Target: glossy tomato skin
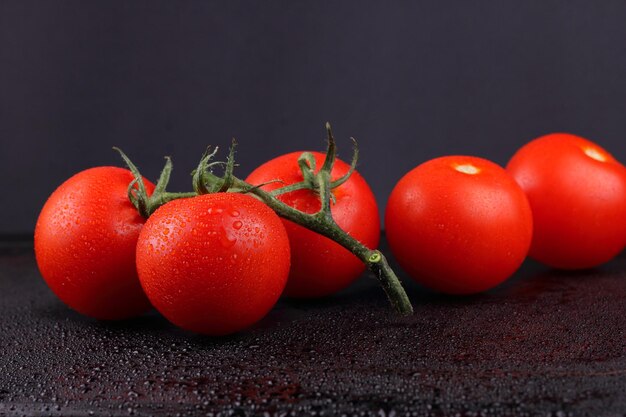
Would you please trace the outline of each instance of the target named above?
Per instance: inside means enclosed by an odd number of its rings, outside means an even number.
[[[332,240],[287,220],[282,219],[288,234],[291,247],[292,265],[285,293],[288,297],[312,298],[326,296],[344,289],[363,273],[365,266],[356,256]],[[370,248],[377,248],[380,236],[380,225],[378,208],[374,195],[365,180],[358,172],[354,172],[348,181],[333,190],[336,202],[331,204],[331,212],[338,225],[352,236]],[[293,152],[273,159],[256,168],[247,178],[247,182],[256,185],[276,180],[281,180],[261,187],[268,191],[302,181],[303,177],[297,162],[302,152]],[[316,213],[320,208],[319,196],[309,190],[301,190],[279,195],[279,199],[290,206],[307,213]],[[331,173],[331,180],[341,178],[349,169],[349,165],[337,159]],[[318,152],[310,152],[314,155],[318,170],[323,164],[325,155]]]
[[[127,197],[127,187],[134,178],[129,170],[115,167],[97,167],[80,172],[69,179],[54,191],[45,204],[39,216],[35,229],[34,246],[38,267],[44,279],[53,292],[68,306],[81,313],[96,319],[113,320],[133,317],[148,310],[150,305],[140,286],[135,265],[135,250],[138,237],[145,220],[140,216]],[[144,179],[147,192],[152,193],[155,185]]]
[[[431,160],[420,165],[405,175],[396,185],[389,198],[385,215],[386,234],[393,254],[404,270],[420,284],[440,292],[459,295],[477,293],[491,289],[505,280],[517,270],[527,255],[532,235],[532,215],[527,199],[521,189],[502,167],[481,158],[465,156],[447,156]]]
[[[531,257],[552,267],[566,269],[579,269],[595,267],[612,259],[623,249],[626,242],[626,168],[595,143],[571,134],[557,133],[540,137],[530,142],[517,151],[508,164],[507,169],[527,194],[534,215],[534,235],[530,253]]]
[[[278,216],[267,206],[251,196],[235,193],[217,193],[169,202],[155,211],[144,226],[137,245],[137,266],[141,284],[154,307],[170,321],[181,328],[206,335],[225,335],[244,329],[264,317],[277,301],[285,286],[290,264],[290,252],[287,234]]]

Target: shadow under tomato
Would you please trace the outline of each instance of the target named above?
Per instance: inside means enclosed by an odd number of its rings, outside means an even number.
[[[614,275],[616,270],[621,270],[611,263],[598,268],[572,271],[568,271],[549,268],[528,258],[514,275],[496,287],[482,293],[466,295],[451,295],[437,292],[420,285],[405,274],[399,274],[402,280],[405,289],[414,306],[425,304],[458,305],[486,304],[508,302],[520,302],[535,298],[550,292],[566,293],[570,289],[594,285],[600,279]],[[398,272],[399,267],[394,265]]]

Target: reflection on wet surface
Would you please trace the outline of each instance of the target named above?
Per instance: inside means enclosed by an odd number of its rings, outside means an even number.
[[[383,294],[372,278],[366,277],[349,290],[328,299],[304,302],[283,299],[267,318],[247,332],[224,338],[210,339],[180,331],[153,312],[138,319],[117,323],[100,323],[79,316],[57,302],[39,278],[31,252],[12,251],[0,257],[0,414],[71,415],[190,415],[218,413],[225,415],[345,414],[386,415],[618,415],[626,410],[626,259],[621,258],[599,270],[571,273],[551,271],[529,261],[514,279],[489,293],[467,298],[436,295],[407,283],[416,314],[401,319],[389,311]]]

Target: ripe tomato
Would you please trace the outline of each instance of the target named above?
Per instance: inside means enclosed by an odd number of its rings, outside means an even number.
[[[130,171],[115,167],[97,167],[80,172],[69,179],[53,192],[42,209],[35,228],[34,247],[39,270],[47,284],[58,297],[70,307],[83,314],[98,319],[122,319],[138,315],[149,309],[150,305],[140,286],[135,267],[135,246],[145,219],[140,216],[127,197],[127,187],[134,178]],[[143,180],[148,193],[152,193],[154,185],[148,181]]]
[[[342,290],[354,281],[364,270],[365,266],[356,256],[332,240],[287,220],[282,219],[288,234],[291,247],[292,263],[285,294],[291,297],[319,297],[329,295]],[[370,248],[376,248],[379,242],[380,226],[378,210],[375,198],[367,183],[359,173],[355,171],[346,182],[332,190],[336,201],[331,203],[331,212],[338,225],[345,231]],[[245,180],[252,184],[261,184],[276,180],[281,180],[261,187],[268,191],[302,181],[303,177],[297,162],[302,152],[293,152],[273,159],[256,168]],[[279,199],[290,206],[307,213],[316,213],[321,207],[319,196],[310,190],[299,190],[279,195]],[[331,173],[331,180],[337,180],[349,171],[349,165],[337,159]],[[318,170],[323,164],[325,155],[318,152],[310,152],[314,155]]]
[[[277,215],[267,206],[251,196],[233,193],[218,193],[171,201],[155,211],[145,224],[137,243],[137,266],[141,284],[154,307],[173,323],[187,330],[209,335],[223,335],[238,331],[260,320],[274,305],[284,289],[290,265],[290,255],[288,237]]]
[[[418,282],[431,289],[450,294],[470,294],[488,290],[504,281],[518,269],[528,252],[532,235],[532,215],[527,199],[521,189],[502,167],[481,158],[465,156],[448,156],[431,160],[418,166],[404,176],[396,185],[389,198],[385,218],[386,231],[392,252],[402,267]]]
[[[609,261],[623,249],[626,243],[626,168],[617,161],[606,151],[594,143],[580,137],[569,134],[555,133],[535,139],[518,150],[507,165],[507,169],[525,191],[532,209],[534,220],[534,235],[529,255],[541,262],[554,267],[566,269],[590,268]]]

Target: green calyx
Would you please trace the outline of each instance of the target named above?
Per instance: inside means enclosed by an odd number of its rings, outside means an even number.
[[[144,218],[148,218],[154,211],[164,204],[168,202],[176,199],[193,197],[197,193],[172,193],[165,191],[169,181],[173,165],[170,157],[165,157],[166,161],[164,168],[162,170],[152,195],[148,195],[142,175],[134,164],[121,149],[114,147],[112,148],[119,153],[134,177],[127,189],[128,197],[133,205]]]
[[[308,189],[320,194],[322,190],[320,177],[326,173],[331,174],[336,158],[336,146],[330,124],[326,122],[326,127],[328,138],[328,144],[325,161],[320,171],[316,173],[316,160],[312,153],[308,152],[303,152],[297,161],[303,177],[303,181],[276,189],[270,193],[275,196],[302,189]],[[349,170],[341,177],[336,180],[330,182],[330,190],[337,188],[346,182],[355,171],[359,155],[358,145],[355,139],[351,138],[353,142],[353,154]],[[330,199],[334,202],[335,198],[332,192],[330,192]]]

